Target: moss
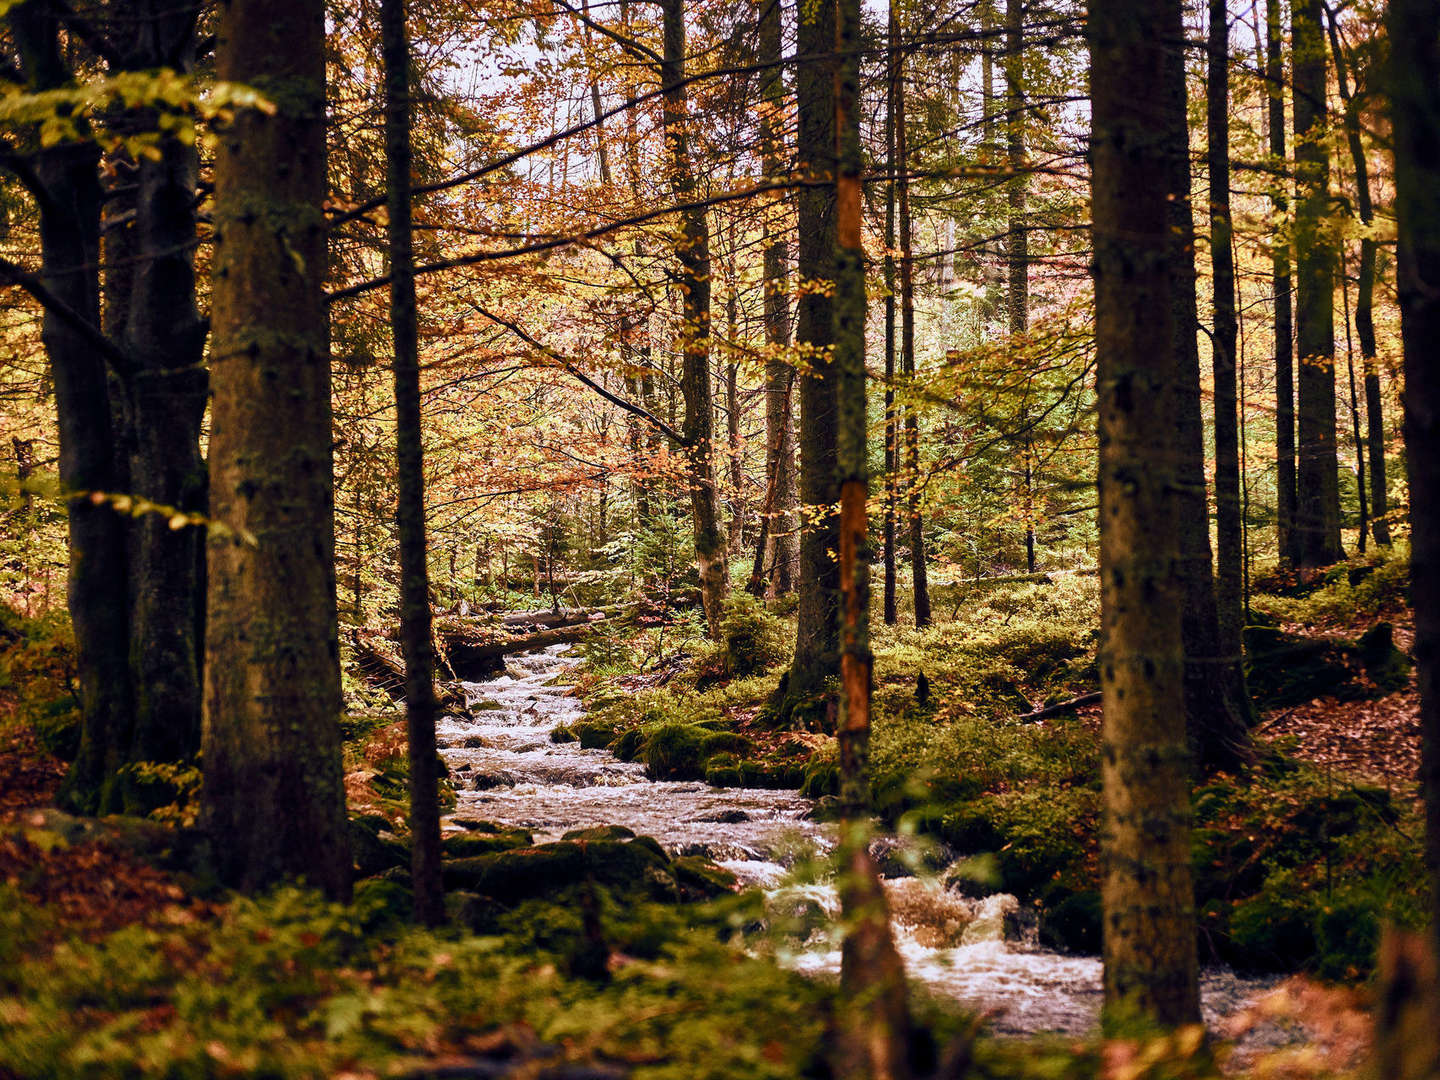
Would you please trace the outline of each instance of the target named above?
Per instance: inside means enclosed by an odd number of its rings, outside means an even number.
[[[442,856],[446,858],[464,858],[520,848],[533,844],[533,835],[527,830],[516,828],[490,832],[473,831],[449,835],[442,840]]]
[[[705,779],[708,784],[717,787],[744,787],[744,773],[739,760],[732,754],[723,753],[710,758],[705,767]]]
[[[562,841],[622,841],[634,839],[636,835],[633,831],[623,826],[615,825],[606,825],[568,831],[562,837]]]
[[[677,879],[682,887],[703,897],[711,897],[734,891],[737,887],[737,879],[733,873],[705,859],[695,856],[678,856],[671,864]]]
[[[639,760],[643,753],[647,735],[638,727],[624,730],[609,747],[611,753],[621,761],[632,762]]]
[[[826,795],[839,796],[839,767],[838,758],[832,750],[815,752],[803,767],[800,791],[803,796],[817,799]]]
[[[647,776],[655,780],[704,780],[704,745],[708,732],[694,725],[684,724],[666,724],[653,730],[646,741],[643,756]]]
[[[745,736],[734,732],[720,731],[706,736],[701,743],[701,752],[704,757],[708,758],[718,754],[730,754],[742,758],[754,753],[754,741]]]
[[[616,740],[616,726],[602,721],[586,720],[572,725],[568,729],[578,741],[582,749],[606,749]]]
[[[552,743],[557,744],[561,744],[577,742],[579,737],[571,726],[561,725],[553,729],[550,733],[549,738]]]

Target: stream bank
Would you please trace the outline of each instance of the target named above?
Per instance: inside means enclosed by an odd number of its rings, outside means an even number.
[[[670,856],[703,856],[732,872],[740,884],[764,890],[772,927],[785,929],[765,944],[782,964],[810,976],[831,977],[839,971],[834,888],[823,881],[790,883],[791,871],[826,853],[832,842],[832,828],[810,817],[814,803],[793,790],[713,787],[703,782],[651,780],[640,763],[621,761],[607,750],[583,748],[578,742],[551,742],[551,732],[584,719],[584,708],[563,683],[565,674],[579,662],[561,646],[510,658],[503,676],[465,685],[471,716],[444,719],[437,733],[457,791],[457,806],[446,827],[460,831],[462,822],[488,822],[529,831],[538,843],[556,841],[577,830],[615,826],[655,839]],[[1080,1036],[1095,1027],[1101,999],[1101,967],[1097,957],[1061,954],[1038,946],[1014,896],[968,897],[945,885],[944,876],[910,877],[903,859],[884,859],[898,942],[910,976],[938,996],[990,1016],[993,1031],[1017,1035],[1054,1032]],[[1247,979],[1220,968],[1204,975],[1207,1020],[1233,1012],[1274,984],[1274,979]]]

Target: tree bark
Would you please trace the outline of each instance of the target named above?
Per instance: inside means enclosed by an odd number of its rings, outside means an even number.
[[[901,90],[899,85],[901,74],[899,59],[901,45],[897,4],[889,4],[887,20],[887,84],[885,128],[887,165],[890,175],[886,185],[885,248],[883,263],[885,336],[884,348],[885,382],[883,390],[884,426],[884,512],[882,537],[883,547],[883,620],[887,626],[898,623],[896,536],[898,511],[899,425],[895,396],[897,319],[895,258],[897,182],[896,106]]]
[[[325,9],[320,0],[232,0],[222,13],[217,46],[217,78],[256,88],[273,101],[274,113],[241,108],[219,136],[216,165],[212,372],[211,512],[235,537],[211,537],[203,738],[203,811],[222,881],[251,892],[288,878],[304,878],[339,900],[350,895],[351,871],[340,754],[340,683],[335,592],[330,364],[325,278]]]
[[[1222,650],[1213,575],[1204,469],[1204,428],[1201,409],[1200,368],[1197,340],[1198,320],[1189,144],[1186,120],[1186,88],[1183,56],[1178,47],[1169,49],[1165,109],[1170,200],[1171,325],[1174,336],[1171,352],[1177,367],[1171,387],[1177,398],[1172,414],[1176,427],[1178,493],[1176,507],[1184,597],[1182,622],[1185,662],[1185,707],[1192,760],[1201,772],[1236,768],[1249,757],[1252,706],[1246,690],[1241,655]]]
[[[1103,765],[1105,816],[1102,834],[1105,1010],[1111,1020],[1134,1014],[1166,1027],[1194,1023],[1200,1019],[1190,849],[1183,682],[1185,661],[1180,615],[1184,602],[1184,576],[1178,539],[1182,521],[1176,492],[1186,483],[1173,464],[1185,455],[1177,442],[1174,348],[1177,276],[1165,269],[1174,248],[1169,201],[1184,201],[1189,187],[1177,190],[1173,122],[1173,72],[1182,30],[1179,0],[1091,0],[1088,25],[1091,52],[1094,268],[1099,407],[1102,624],[1100,671],[1104,706]]]
[[[385,133],[388,197],[387,233],[391,274],[390,299],[397,438],[397,528],[401,583],[400,639],[405,666],[405,698],[410,775],[411,873],[415,921],[431,927],[444,921],[443,885],[441,880],[438,781],[435,728],[437,707],[434,692],[435,665],[433,651],[426,536],[423,435],[418,350],[418,320],[413,249],[410,55],[405,0],[381,0],[380,16],[385,82]]]
[[[1440,30],[1436,0],[1391,0],[1387,16],[1391,53],[1389,75],[1392,106],[1399,264],[1398,282],[1405,370],[1404,423],[1412,531],[1410,594],[1415,614],[1415,657],[1419,691],[1422,744],[1421,782],[1426,808],[1426,858],[1430,876],[1432,950],[1440,954]]]
[[[67,597],[76,644],[81,724],[80,748],[60,793],[62,804],[91,812],[107,802],[133,735],[133,704],[129,659],[129,606],[126,544],[129,521],[107,503],[92,501],[89,494],[120,492],[110,392],[105,362],[79,328],[47,307],[42,315],[42,338],[54,383],[59,442],[58,470],[69,522],[69,569]],[[47,146],[36,153],[29,185],[38,205],[41,252],[41,280],[51,294],[98,331],[100,326],[99,278],[101,189],[98,177],[99,148],[85,140]],[[31,92],[56,91],[75,77],[62,52],[59,19],[50,7],[31,1],[11,10],[8,20]]]
[[[838,1074],[875,1080],[899,1080],[908,1075],[909,1016],[903,968],[892,936],[885,895],[868,848],[870,703],[873,662],[869,644],[868,439],[865,358],[866,288],[862,228],[863,159],[860,136],[860,0],[837,0],[835,48],[839,55],[835,85],[836,193],[834,349],[838,412],[837,477],[840,490],[840,577],[843,600],[840,673],[842,686],[838,732],[843,807],[840,896],[845,935],[842,947],[841,989],[842,1041]]]
[[[1391,544],[1387,517],[1388,501],[1384,438],[1383,411],[1373,316],[1373,303],[1378,245],[1371,233],[1373,210],[1368,164],[1361,139],[1359,107],[1351,92],[1344,53],[1332,13],[1327,8],[1327,19],[1339,90],[1345,109],[1345,129],[1356,182],[1356,211],[1364,228],[1361,239],[1355,315],[1355,325],[1361,351],[1366,415],[1370,505],[1369,516],[1375,542],[1383,547]]]
[[[787,682],[792,700],[817,695],[838,667],[839,576],[834,554],[839,548],[839,531],[834,509],[840,498],[836,480],[836,388],[832,352],[833,299],[823,286],[834,279],[835,194],[833,184],[801,187],[796,195],[798,219],[797,272],[799,295],[796,306],[796,355],[806,368],[797,377],[800,385],[799,460],[799,494],[804,516],[800,540],[796,650]],[[834,7],[830,2],[802,6],[797,22],[797,54],[798,158],[803,176],[833,179],[836,170],[834,135]]]
[[[918,407],[913,394],[916,375],[913,247],[908,175],[909,161],[906,110],[906,81],[904,59],[902,54],[895,57],[895,126],[897,177],[897,207],[900,249],[901,374],[907,393],[903,414],[903,462],[907,496],[906,505],[912,576],[912,600],[916,627],[926,627],[932,622],[923,529],[922,487],[920,481]]]
[[[683,355],[681,385],[685,413],[683,430],[689,467],[696,556],[708,636],[718,641],[722,607],[728,588],[726,540],[721,528],[713,451],[714,409],[710,367],[711,262],[706,211],[704,206],[683,210],[676,255],[680,267],[677,278],[682,300],[681,348]],[[663,89],[663,118],[673,193],[682,204],[695,201],[697,188],[689,147],[689,112],[685,73],[685,30],[683,0],[663,0],[664,50],[661,78]]]
[[[1274,356],[1276,407],[1277,542],[1280,564],[1286,567],[1295,565],[1296,466],[1293,317],[1289,241],[1272,235],[1272,291],[1274,307]],[[1272,184],[1271,202],[1276,218],[1283,221],[1289,215],[1286,145],[1285,74],[1282,52],[1283,26],[1280,0],[1267,0],[1266,77],[1268,95],[1267,118],[1269,148],[1275,174]]]
[[[1237,416],[1238,394],[1236,367],[1237,322],[1230,200],[1229,103],[1229,25],[1225,0],[1209,0],[1209,18],[1207,100],[1207,129],[1213,305],[1212,360],[1214,391],[1215,487],[1216,517],[1216,597],[1220,648],[1225,655],[1240,656],[1244,616],[1240,460]]]
[[[1325,567],[1344,558],[1340,537],[1335,393],[1333,308],[1334,253],[1322,227],[1328,208],[1329,154],[1327,144],[1325,44],[1321,0],[1292,0],[1293,86],[1297,204],[1294,229],[1297,279],[1296,302],[1296,337],[1298,356],[1298,456],[1296,522],[1296,564],[1303,568]]]
[[[1007,157],[1011,178],[1007,186],[1007,250],[1008,272],[1007,311],[1012,345],[1028,331],[1028,230],[1025,223],[1027,187],[1024,138],[1023,0],[1007,0],[1006,10],[1004,71],[1007,97]],[[1029,432],[1028,416],[1022,410],[1021,425],[1026,431],[1020,449],[1022,461],[1022,509],[1024,521],[1027,572],[1035,573],[1035,550],[1033,440]]]

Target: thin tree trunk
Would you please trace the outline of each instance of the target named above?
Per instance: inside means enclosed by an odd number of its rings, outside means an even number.
[[[256,88],[283,86],[271,112],[242,107],[219,134],[216,166],[212,368],[211,515],[242,540],[216,538],[211,547],[204,697],[204,813],[221,879],[246,891],[257,891],[285,878],[304,878],[338,900],[350,896],[351,869],[340,753],[341,701],[335,587],[330,357],[325,296],[325,7],[319,0],[233,0],[220,14],[216,77]]]
[[[1091,0],[1088,25],[1091,50],[1094,268],[1100,439],[1102,634],[1100,665],[1104,710],[1105,819],[1103,829],[1104,978],[1106,1014],[1117,1019],[1131,1012],[1165,1027],[1196,1023],[1200,1020],[1195,919],[1190,864],[1183,644],[1180,615],[1185,598],[1177,532],[1183,528],[1177,494],[1186,482],[1172,464],[1185,455],[1177,443],[1174,343],[1182,328],[1174,327],[1176,274],[1166,272],[1165,254],[1174,250],[1169,200],[1185,200],[1189,186],[1176,190],[1175,141],[1153,106],[1172,97],[1174,57],[1182,32],[1179,0]]]
[[[1296,462],[1292,284],[1288,241],[1272,236],[1272,291],[1274,307],[1274,362],[1276,391],[1277,540],[1280,563],[1284,566],[1295,566]],[[1269,97],[1267,121],[1270,153],[1275,174],[1272,184],[1272,208],[1277,219],[1284,220],[1289,212],[1286,147],[1285,75],[1282,51],[1283,28],[1281,0],[1267,0],[1266,80]]]
[[[1243,554],[1237,414],[1235,265],[1232,250],[1232,223],[1230,206],[1229,99],[1229,25],[1225,0],[1209,0],[1207,129],[1213,305],[1212,361],[1214,389],[1215,485],[1216,519],[1216,597],[1220,647],[1225,655],[1239,656],[1242,648],[1243,606]]]
[[[1367,421],[1368,464],[1370,487],[1370,517],[1375,543],[1384,546],[1390,545],[1389,525],[1386,518],[1388,501],[1384,438],[1383,410],[1373,317],[1373,302],[1378,246],[1370,231],[1374,219],[1368,165],[1361,140],[1358,106],[1350,90],[1345,58],[1333,16],[1327,7],[1327,19],[1339,90],[1345,109],[1345,128],[1356,181],[1356,210],[1365,229],[1361,238],[1357,296],[1354,321],[1361,351]]]
[[[1366,482],[1365,449],[1360,430],[1360,409],[1356,385],[1353,344],[1351,332],[1348,278],[1344,247],[1339,248],[1342,312],[1345,328],[1347,369],[1353,445],[1357,464],[1357,490],[1359,509],[1358,551],[1362,553],[1366,552],[1369,523]]]
[[[843,808],[840,898],[845,935],[842,947],[841,989],[842,1051],[837,1057],[838,1075],[876,1080],[899,1080],[908,1075],[909,1018],[904,973],[891,931],[885,895],[869,851],[866,824],[870,814],[868,758],[873,660],[869,644],[869,567],[871,556],[867,538],[868,434],[865,364],[866,288],[862,228],[862,153],[860,135],[860,0],[838,0],[834,46],[839,55],[834,101],[836,150],[835,356],[838,408],[837,478],[840,489],[840,580],[843,599],[840,673],[842,687],[838,731]]]
[[[923,527],[922,487],[920,480],[918,407],[913,394],[916,374],[914,289],[914,267],[908,171],[909,161],[906,110],[906,75],[903,55],[897,55],[895,61],[897,72],[893,83],[895,90],[895,127],[897,178],[897,206],[900,248],[901,373],[907,392],[903,418],[904,470],[907,489],[906,510],[909,532],[912,579],[912,599],[916,627],[930,625],[931,615]]]
[[[836,387],[832,353],[833,298],[816,284],[834,281],[834,185],[804,186],[796,192],[798,219],[797,263],[796,348],[811,370],[800,380],[799,461],[799,497],[805,514],[800,540],[796,649],[787,684],[791,702],[819,694],[838,666],[839,575],[834,554],[839,549],[839,526],[831,509],[840,501],[836,481]],[[798,110],[798,160],[807,166],[807,175],[818,178],[835,176],[834,109],[834,7],[830,2],[801,6],[797,22],[796,94]]]
[[[1181,571],[1185,585],[1182,624],[1184,644],[1186,713],[1192,757],[1200,772],[1236,768],[1249,757],[1252,705],[1246,692],[1241,655],[1222,650],[1214,585],[1204,469],[1204,432],[1201,403],[1194,232],[1184,62],[1179,47],[1170,48],[1165,115],[1170,192],[1171,248],[1168,260],[1173,281],[1171,290],[1173,343],[1170,352],[1177,366],[1172,386],[1178,400],[1174,410],[1180,488],[1176,502]]]
[[[1398,292],[1401,311],[1405,382],[1405,437],[1411,523],[1411,598],[1415,613],[1415,657],[1419,690],[1422,745],[1421,783],[1426,807],[1426,859],[1430,877],[1431,949],[1440,955],[1440,46],[1436,0],[1391,0],[1388,13],[1398,248]]]
[[[704,610],[709,637],[719,640],[723,604],[728,586],[725,537],[721,529],[713,451],[714,411],[710,366],[711,259],[706,209],[702,206],[683,211],[681,234],[676,253],[680,268],[678,278],[682,295],[681,347],[683,354],[681,385],[685,415],[683,430],[690,467],[690,482],[696,554]],[[663,122],[673,191],[680,203],[694,202],[697,189],[689,147],[689,112],[685,73],[685,30],[683,0],[664,0]]]
[[[1335,396],[1333,304],[1334,255],[1322,225],[1328,210],[1329,153],[1327,143],[1325,41],[1320,0],[1292,0],[1293,86],[1297,204],[1294,234],[1297,266],[1296,331],[1298,358],[1298,457],[1296,523],[1297,565],[1306,569],[1327,566],[1344,558],[1340,537]]]
[[[1025,95],[1023,67],[1023,0],[1007,0],[1006,10],[1004,71],[1007,97],[1007,160],[1012,177],[1007,186],[1008,238],[1007,242],[1008,272],[1007,309],[1012,346],[1028,332],[1028,230],[1025,221],[1028,179],[1025,169],[1024,125]],[[1020,449],[1023,469],[1022,507],[1024,520],[1027,572],[1035,573],[1035,547],[1033,441],[1029,428],[1027,382],[1026,409],[1022,410],[1021,423],[1024,435]]]
[[[896,145],[896,103],[900,93],[900,38],[897,3],[888,5],[887,36],[889,55],[887,59],[886,142],[887,165],[890,175],[886,185],[885,249],[883,261],[885,337],[885,384],[883,390],[884,418],[884,445],[883,594],[883,618],[886,625],[895,625],[898,621],[896,540],[899,456],[899,426],[895,395],[897,318],[895,249],[896,241],[897,154]]]
[[[390,294],[397,429],[397,521],[401,582],[400,638],[405,666],[405,696],[410,773],[411,872],[415,919],[424,925],[435,926],[444,921],[435,725],[434,670],[426,538],[423,438],[418,349],[418,315],[415,285],[411,195],[411,121],[410,56],[405,0],[381,0],[380,19],[386,86],[385,117],[388,199],[388,239],[391,279]]]

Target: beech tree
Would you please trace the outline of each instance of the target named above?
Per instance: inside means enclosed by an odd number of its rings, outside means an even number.
[[[319,0],[233,0],[222,15],[216,52],[218,76],[272,95],[272,110],[242,107],[220,134],[217,146],[212,314],[211,513],[238,538],[211,540],[206,646],[203,813],[221,879],[245,890],[258,890],[284,878],[304,878],[337,899],[349,897],[351,868],[340,757],[340,680],[334,561],[330,356],[325,292],[325,11]]]

